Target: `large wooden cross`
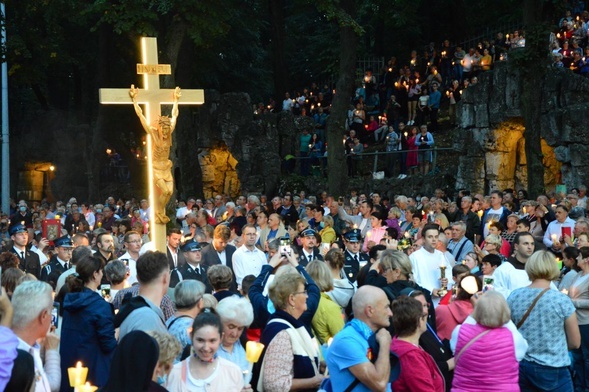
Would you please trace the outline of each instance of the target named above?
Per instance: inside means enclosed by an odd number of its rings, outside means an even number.
[[[143,89],[137,89],[136,102],[145,106],[144,115],[149,125],[161,115],[161,105],[174,105],[175,89],[160,89],[160,74],[171,74],[171,65],[158,64],[157,38],[143,37],[141,41],[143,64],[137,64],[137,73],[143,75]],[[154,179],[153,152],[152,138],[147,134],[147,144],[148,178],[150,198],[150,219],[149,223],[151,238],[155,245],[155,249],[166,253],[166,223],[158,223],[155,218],[157,208]],[[103,88],[99,90],[100,104],[128,104],[133,105],[133,101],[130,95],[130,88],[116,89],[107,89]],[[181,90],[181,96],[178,100],[179,105],[204,104],[204,90]],[[157,212],[165,215],[165,209]]]

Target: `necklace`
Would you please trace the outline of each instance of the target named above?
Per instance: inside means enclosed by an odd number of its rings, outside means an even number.
[[[218,362],[215,357],[212,361],[204,361],[199,358],[198,357],[199,361],[192,361],[193,358],[190,359],[191,368],[191,372],[197,380],[205,380],[208,378],[216,371]],[[214,367],[207,366],[214,363]],[[204,365],[204,369],[200,367]]]

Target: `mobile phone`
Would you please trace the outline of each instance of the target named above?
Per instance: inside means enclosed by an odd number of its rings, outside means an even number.
[[[484,276],[483,279],[483,292],[494,289],[493,288],[494,278],[491,276]]]
[[[282,255],[291,255],[291,250],[292,252],[291,246],[291,242],[289,237],[281,237],[279,241],[279,253]]]
[[[101,296],[106,299],[110,297],[110,291],[111,287],[110,284],[105,284],[101,285]]]
[[[339,206],[343,206],[344,202],[344,198],[341,196],[339,197],[338,198],[338,204]]]
[[[330,251],[329,250],[331,246],[331,244],[329,243],[321,243],[321,249],[326,251]]]
[[[53,304],[53,306],[51,314],[52,319],[51,324],[53,327],[57,329],[58,327],[59,319],[59,315],[60,303],[56,301],[54,301]]]

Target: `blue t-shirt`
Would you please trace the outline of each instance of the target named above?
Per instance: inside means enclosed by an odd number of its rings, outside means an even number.
[[[368,343],[354,328],[347,326],[336,335],[327,351],[326,360],[332,385],[334,386],[334,390],[345,390],[355,379],[354,375],[347,369],[362,363],[369,362],[367,355],[369,347]],[[358,392],[370,392],[369,388],[360,383],[351,391]],[[390,384],[387,384],[387,391],[390,391]]]

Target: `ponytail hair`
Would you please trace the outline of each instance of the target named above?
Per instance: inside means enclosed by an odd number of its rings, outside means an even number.
[[[66,278],[66,284],[69,292],[78,292],[82,291],[86,283],[88,283],[93,277],[95,272],[101,271],[104,267],[103,260],[94,256],[89,256],[78,261],[76,265],[76,273],[71,275]]]

